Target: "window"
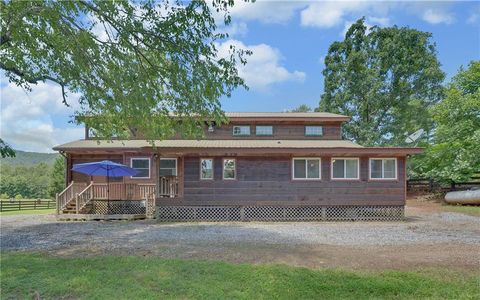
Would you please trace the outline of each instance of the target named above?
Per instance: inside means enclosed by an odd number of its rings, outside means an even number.
[[[259,125],[257,126],[256,127],[256,135],[259,136],[269,136],[273,135],[273,126]]]
[[[135,169],[137,171],[137,175],[131,176],[131,178],[150,178],[150,158],[131,158],[131,168]]]
[[[321,178],[321,172],[320,170],[321,166],[321,162],[320,158],[293,158],[293,179],[317,179],[317,180]]]
[[[359,179],[359,158],[332,158],[332,179]]]
[[[160,161],[159,176],[176,176],[177,174],[177,160],[174,158],[161,158]]]
[[[235,136],[250,135],[250,126],[246,125],[248,126],[233,126],[233,135]]]
[[[236,163],[235,159],[224,159],[223,162],[223,179],[227,180],[231,180],[235,179],[236,175]]]
[[[200,179],[205,180],[212,180],[213,178],[213,159],[201,159],[200,162]]]
[[[370,159],[370,179],[397,179],[396,170],[397,161],[396,158],[376,158],[374,159]]]
[[[323,130],[322,126],[305,126],[305,135],[308,136],[322,136],[323,134]]]

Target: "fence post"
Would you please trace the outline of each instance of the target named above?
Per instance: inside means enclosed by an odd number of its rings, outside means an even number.
[[[21,210],[21,201],[19,199],[18,204],[19,204],[18,207],[19,205],[19,210]]]
[[[451,190],[454,191],[456,190],[455,183],[453,180],[451,183]]]
[[[431,178],[429,178],[429,192],[432,192],[433,190],[433,179]]]

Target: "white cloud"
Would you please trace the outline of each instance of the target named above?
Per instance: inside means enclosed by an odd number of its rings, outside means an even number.
[[[253,54],[247,58],[247,64],[245,65],[239,64],[237,67],[240,77],[242,77],[250,88],[260,90],[266,90],[270,85],[281,82],[292,81],[296,81],[303,82],[306,76],[304,72],[298,71],[290,71],[280,64],[283,58],[279,50],[265,44],[253,45],[249,46],[238,40],[229,40],[217,46],[220,58],[229,56],[231,44],[238,49],[252,50]]]
[[[230,24],[230,25],[219,29],[220,32],[227,33],[230,37],[239,36],[244,36],[247,34],[248,30],[247,24],[244,22],[235,22],[233,23]]]
[[[32,92],[26,91],[12,83],[9,83],[2,71],[1,76],[1,87],[0,98],[1,108],[0,117],[1,115],[0,125],[1,137],[12,146],[17,149],[29,151],[52,152],[52,147],[65,142],[77,139],[82,138],[84,132],[83,128],[73,126],[72,124],[58,127],[54,124],[54,118],[64,119],[73,114],[75,109],[78,108],[78,95],[71,94],[69,98],[69,102],[73,107],[67,107],[62,103],[61,88],[53,83],[40,83],[36,85],[32,85]]]
[[[344,20],[345,16],[353,12],[357,12],[361,11],[370,5],[369,3],[362,1],[351,2],[341,1],[336,2],[321,2],[310,4],[308,7],[301,11],[301,25],[311,27],[330,28],[342,23]]]
[[[442,24],[440,23],[447,24],[452,24],[455,20],[454,16],[452,14],[442,10],[432,9],[428,9],[423,12],[422,19],[427,22],[433,24]]]

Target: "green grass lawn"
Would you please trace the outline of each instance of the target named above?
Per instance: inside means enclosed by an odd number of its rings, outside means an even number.
[[[414,299],[422,298],[437,299],[473,299],[479,296],[479,282],[474,274],[435,270],[412,272],[389,271],[385,272],[357,272],[333,270],[317,270],[275,265],[239,265],[220,262],[184,260],[171,260],[152,257],[135,257],[101,256],[85,258],[62,258],[36,254],[3,252],[1,259],[1,299],[31,298],[36,294],[45,299],[59,298],[108,299],[280,299]]]
[[[455,212],[467,214],[475,216],[480,216],[480,206],[472,206],[452,205],[443,205],[442,208],[445,211]]]
[[[56,209],[43,209],[29,210],[25,210],[21,209],[23,210],[10,211],[0,212],[0,216],[18,215],[23,214],[27,215],[32,214],[54,214],[56,211]]]

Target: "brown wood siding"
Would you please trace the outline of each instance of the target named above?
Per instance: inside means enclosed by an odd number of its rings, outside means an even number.
[[[398,157],[398,180],[390,181],[372,181],[368,179],[368,157],[361,157],[360,162],[360,180],[338,181],[330,179],[330,157],[322,157],[322,181],[291,180],[291,157],[256,157],[237,157],[237,178],[233,181],[222,180],[222,158],[214,158],[214,180],[199,180],[199,157],[185,157],[184,162],[184,197],[176,199],[163,198],[157,200],[157,205],[314,205],[405,205],[404,183],[405,179],[405,157]]]
[[[338,140],[342,139],[341,132],[341,122],[316,123],[306,122],[274,122],[268,123],[248,122],[232,123],[234,122],[217,127],[215,127],[214,132],[208,132],[207,128],[204,129],[205,139],[214,140],[249,139],[277,139],[304,140],[302,139],[311,140]],[[257,136],[255,130],[256,125],[269,125],[273,126],[273,136]],[[323,127],[323,136],[305,136],[305,127],[310,125],[314,126],[317,125]],[[247,136],[233,136],[233,126],[240,126],[242,125],[249,125],[250,127],[251,134]],[[145,138],[139,131],[133,139],[143,139]],[[183,138],[179,135],[170,138],[173,139],[181,139]]]
[[[341,124],[264,124],[242,123],[237,124],[229,124],[216,128],[214,132],[205,132],[206,139],[259,139],[285,139],[314,140],[319,140],[323,139],[330,140],[337,140],[341,139]],[[318,125],[323,127],[323,136],[305,136],[305,125]],[[255,130],[256,125],[273,125],[273,136],[257,136]],[[233,126],[237,126],[239,125],[250,125],[251,134],[247,136],[233,136]]]

